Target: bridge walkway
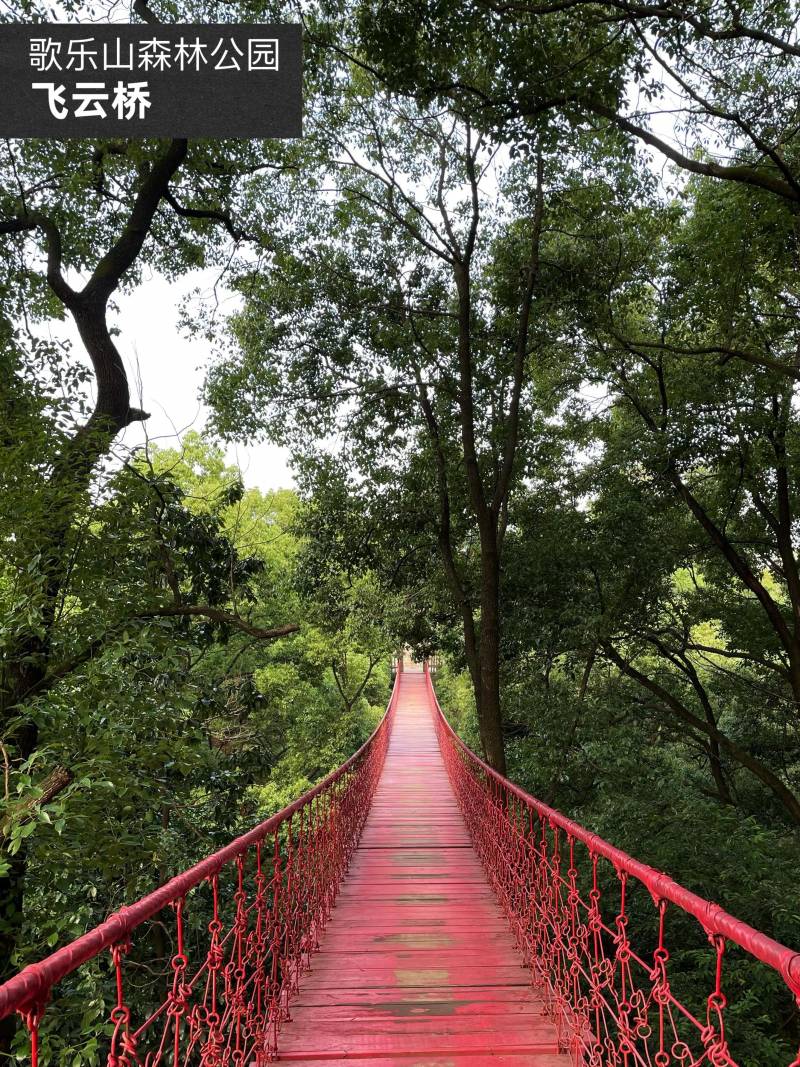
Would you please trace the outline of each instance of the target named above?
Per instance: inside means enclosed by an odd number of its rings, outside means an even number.
[[[570,1067],[570,1057],[557,1054],[556,1031],[533,992],[505,920],[476,857],[450,785],[439,749],[423,675],[404,671],[386,761],[364,832],[311,973],[306,976],[281,1034],[279,1059],[308,1066],[353,1059],[359,1067],[475,1067],[484,1061],[499,1067]]]

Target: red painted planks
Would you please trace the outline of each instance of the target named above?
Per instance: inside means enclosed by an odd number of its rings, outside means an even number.
[[[532,990],[501,912],[487,884],[459,812],[439,752],[423,676],[407,673],[403,678],[386,762],[365,829],[322,945],[281,1034],[280,1057],[297,1066],[356,1059],[360,1067],[475,1067],[484,1061],[499,1067],[569,1067],[570,1057],[558,1054],[555,1029]]]

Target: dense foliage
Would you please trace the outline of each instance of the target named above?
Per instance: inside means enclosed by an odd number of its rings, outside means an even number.
[[[223,433],[274,434],[293,447],[317,492],[328,493],[330,462],[318,445],[336,435],[338,460],[354,481],[346,502],[330,491],[340,528],[319,526],[327,557],[376,566],[425,615],[426,625],[408,624],[408,640],[449,652],[456,676],[442,684],[472,744],[532,791],[786,943],[800,942],[794,875],[800,819],[798,483],[798,267],[797,12],[788,8],[620,4],[414,5],[398,1],[360,4],[356,25],[343,21],[346,88],[316,129],[321,154],[301,178],[261,194],[261,204],[298,203],[275,259],[279,272],[241,279],[244,307],[231,321],[233,339],[210,373],[208,391]],[[732,979],[748,992],[733,1025],[747,1063],[778,1064],[791,1057],[799,1020],[778,985],[742,961]],[[495,751],[489,677],[497,667],[503,753]],[[676,969],[691,985],[703,956],[689,937]]]
[[[0,266],[5,312],[0,328],[0,539],[0,751],[6,776],[0,890],[0,974],[61,941],[296,793],[357,746],[384,700],[390,651],[401,643],[447,655],[439,686],[467,739],[531,791],[785,943],[800,944],[796,881],[800,819],[800,432],[797,401],[800,361],[798,64],[797,5],[564,0],[497,4],[369,0],[305,5],[307,109],[304,140],[296,143],[10,142],[0,168],[0,234],[9,249]],[[179,450],[126,455],[115,442],[122,427],[139,420],[109,324],[109,307],[148,265],[172,278],[212,264],[239,297],[234,315],[201,314],[188,325],[217,351],[205,384],[216,432],[229,439],[272,438],[292,449],[299,494],[246,490],[213,441],[190,435]],[[731,977],[741,993],[733,1026],[746,1063],[778,1067],[798,1044],[798,1013],[765,972],[737,959]],[[136,18],[266,20],[284,12],[259,2],[136,1]],[[80,329],[93,373],[43,336],[42,323],[70,314]],[[675,974],[699,987],[702,957],[688,935]],[[120,16],[112,2],[90,14]],[[28,0],[25,18],[48,14]]]
[[[371,732],[387,700],[391,640],[386,599],[376,611],[376,588],[368,573],[352,581],[331,572],[323,594],[314,597],[305,578],[308,545],[298,530],[303,506],[295,492],[245,490],[238,471],[226,465],[221,451],[196,434],[187,434],[179,450],[151,448],[111,463],[74,510],[68,543],[69,567],[49,637],[49,674],[22,705],[9,709],[2,740],[3,791],[1,876],[7,876],[21,856],[25,859],[24,912],[4,916],[18,943],[8,966],[18,967],[45,955],[283,806],[343,761]],[[50,520],[36,511],[43,468],[69,412],[60,399],[81,386],[57,352],[28,352],[10,343],[5,405],[8,445],[4,452],[3,560],[0,585],[6,670],[16,636],[35,625],[41,576],[31,552],[36,525]],[[83,968],[79,983],[66,983],[60,994],[63,1027],[50,1041],[51,1055],[65,1046],[77,1061],[96,1062],[109,1005],[106,967]],[[14,741],[30,720],[37,725],[37,744],[25,759]],[[155,925],[148,954],[156,961],[170,951]]]

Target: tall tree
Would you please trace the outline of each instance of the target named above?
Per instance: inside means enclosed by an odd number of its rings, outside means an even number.
[[[173,277],[203,262],[223,264],[226,253],[217,236],[225,232],[234,244],[245,236],[233,221],[238,183],[265,162],[262,147],[243,144],[190,147],[184,139],[163,142],[129,141],[6,142],[0,179],[0,233],[5,249],[0,284],[6,297],[2,357],[7,374],[3,397],[5,419],[2,463],[8,484],[22,478],[29,488],[27,501],[18,500],[6,563],[16,592],[15,611],[4,631],[0,669],[0,735],[11,760],[26,762],[37,749],[38,726],[29,704],[69,673],[71,661],[89,658],[103,637],[95,634],[64,662],[56,635],[68,598],[76,553],[80,551],[87,506],[103,464],[109,460],[114,441],[125,427],[148,417],[133,401],[125,367],[113,335],[113,299],[136,281],[144,260]],[[73,370],[60,371],[68,386],[64,405],[47,379],[54,357],[39,340],[43,321],[71,316],[92,369],[93,400],[90,406]],[[0,883],[2,975],[10,968],[22,907],[26,849],[20,846]],[[209,603],[175,599],[161,605],[126,605],[132,618],[154,612],[171,618],[210,617],[219,610]],[[45,428],[38,437],[25,422],[32,408]],[[250,626],[249,622],[228,611],[230,625]],[[7,1042],[10,1023],[4,1023],[3,1041]]]
[[[332,431],[345,435],[342,459],[362,474],[391,483],[392,491],[412,492],[422,470],[434,491],[435,539],[452,601],[460,617],[487,758],[495,767],[504,768],[499,669],[501,555],[513,494],[529,463],[533,353],[548,337],[540,277],[540,253],[545,217],[545,164],[540,153],[524,163],[497,165],[498,145],[476,131],[470,118],[387,96],[362,73],[354,77],[345,112],[338,116],[332,155],[316,183],[326,191],[295,215],[279,260],[281,272],[241,279],[247,308],[232,321],[240,350],[212,369],[209,391],[221,429],[235,435],[243,397],[252,405],[245,426],[251,433],[266,428],[304,454]],[[474,593],[465,561],[476,541],[478,576]]]

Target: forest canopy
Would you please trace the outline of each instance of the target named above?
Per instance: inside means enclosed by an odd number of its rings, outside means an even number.
[[[0,493],[0,778],[0,980],[282,805],[343,760],[367,737],[386,701],[391,656],[400,648],[443,656],[439,696],[464,737],[491,765],[543,800],[785,944],[800,944],[796,878],[800,824],[800,228],[797,5],[564,0],[515,3],[377,0],[280,7],[256,1],[137,0],[133,5],[62,3],[66,16],[171,22],[302,20],[305,34],[305,133],[300,141],[6,141],[0,154]],[[113,330],[113,311],[150,271],[173,280],[212,268],[236,310],[194,309],[182,325],[208,356],[203,392],[211,423],[171,447],[124,448],[120,431],[143,421]],[[778,1067],[798,1044],[798,1014],[739,959],[732,979],[748,992],[734,1020],[747,1063]],[[225,461],[224,443],[264,440],[284,445],[291,455],[297,488],[262,493]],[[51,338],[44,325],[72,320],[83,352]],[[1,17],[45,21],[52,12],[28,0]],[[97,1050],[64,1036],[74,1066],[96,1062]],[[674,963],[690,984],[700,964],[692,946]],[[14,1025],[0,1022],[0,1053],[15,1049]],[[101,979],[82,991],[101,1016]]]

